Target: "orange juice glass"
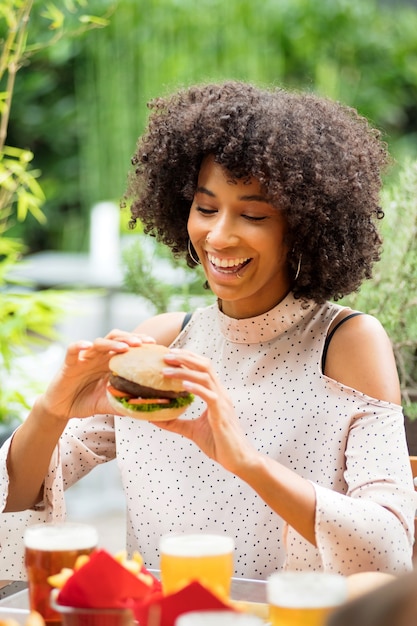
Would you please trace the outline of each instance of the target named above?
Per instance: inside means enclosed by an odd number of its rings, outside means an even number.
[[[25,564],[28,581],[30,609],[40,613],[44,619],[47,626],[55,626],[61,622],[60,615],[50,606],[50,596],[52,588],[46,580],[50,576],[59,573],[62,568],[73,568],[78,556],[91,553],[97,547],[98,541],[98,533],[94,527],[86,524],[64,522],[62,523],[51,523],[37,524],[30,526],[26,529],[24,537],[25,555]]]
[[[160,541],[160,563],[162,587],[164,594],[170,594],[180,590],[193,581],[197,581],[223,600],[229,599],[230,595],[231,579],[233,575],[233,562],[234,540],[230,537],[222,535],[200,534],[169,534],[162,537]]]
[[[271,575],[267,582],[267,592],[269,608],[269,613],[271,626],[324,626],[328,617],[333,610],[347,599],[347,579],[341,575],[310,571],[312,572],[284,572]]]

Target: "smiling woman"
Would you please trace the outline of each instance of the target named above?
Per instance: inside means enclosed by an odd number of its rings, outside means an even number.
[[[279,569],[332,571],[347,575],[362,571],[404,572],[411,569],[415,511],[417,506],[405,438],[397,372],[389,338],[377,319],[332,302],[358,288],[380,256],[381,239],[377,228],[382,171],[388,159],[380,134],[351,108],[311,95],[229,81],[193,87],[150,103],[151,113],[146,131],[138,143],[126,197],[131,209],[131,226],[140,219],[146,232],[157,237],[192,267],[200,262],[216,301],[194,311],[186,326],[184,312],[166,312],[141,323],[132,334],[116,329],[89,345],[80,342],[69,347],[66,365],[13,438],[2,447],[2,492],[5,510],[37,506],[41,502],[47,516],[62,516],[64,487],[75,482],[97,464],[117,457],[128,507],[128,548],[140,550],[148,567],[159,567],[159,537],[169,532],[227,534],[235,540],[235,575],[262,579]],[[110,357],[154,341],[170,348],[164,356],[163,376],[178,383],[196,398],[180,419],[155,422],[129,419],[110,404],[106,396]]]
[[[191,242],[199,257],[211,288],[222,302],[222,311],[231,317],[238,318],[253,317],[271,309],[288,293],[291,283],[287,261],[288,247],[286,240],[286,221],[282,213],[269,203],[257,179],[235,180],[210,155],[204,159],[199,173],[196,193],[190,210],[187,227]]]
[[[371,274],[373,263],[379,259],[380,239],[374,224],[382,214],[379,204],[380,174],[388,160],[384,144],[375,130],[355,110],[311,94],[286,91],[282,89],[260,89],[244,83],[226,82],[221,85],[196,86],[150,103],[152,111],[147,130],[139,141],[127,196],[131,202],[132,224],[139,218],[148,232],[153,232],[175,252],[186,254],[188,238],[186,225],[198,182],[202,162],[209,156],[225,170],[225,176],[232,183],[255,184],[256,190],[242,192],[245,196],[260,195],[261,200],[282,211],[288,224],[288,259],[291,275],[295,276],[301,254],[303,261],[298,282],[292,286],[295,294],[320,301],[345,295],[355,290]],[[188,256],[189,265],[194,267],[194,261]],[[205,190],[206,201],[212,195]]]

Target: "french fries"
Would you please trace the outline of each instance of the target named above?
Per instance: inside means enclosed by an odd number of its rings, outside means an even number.
[[[120,551],[114,555],[114,559],[134,575],[145,584],[148,586],[152,585],[153,580],[151,575],[141,572],[143,561],[142,555],[136,551],[133,554],[131,559],[127,559],[127,551]],[[48,582],[53,588],[62,589],[66,582],[79,568],[89,561],[90,557],[89,555],[80,555],[76,561],[73,569],[69,568],[64,568],[56,574],[49,576],[47,580]],[[29,625],[30,626],[42,626],[37,624]],[[1,622],[0,626],[4,626]]]

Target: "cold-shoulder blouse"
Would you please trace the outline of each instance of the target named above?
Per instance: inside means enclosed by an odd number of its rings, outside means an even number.
[[[265,314],[249,319],[232,319],[223,314],[216,304],[194,311],[192,318],[172,344],[209,357],[219,378],[228,390],[246,436],[259,451],[295,471],[313,484],[316,494],[316,548],[283,522],[248,485],[205,456],[191,441],[145,422],[124,417],[100,416],[70,421],[53,458],[45,486],[44,510],[38,514],[47,519],[58,519],[65,514],[63,491],[97,464],[117,457],[126,498],[127,512],[127,543],[130,550],[140,549],[148,567],[159,567],[158,540],[166,532],[214,532],[235,537],[235,576],[261,579],[282,568],[297,570],[317,569],[346,574],[369,570],[379,570],[398,574],[411,569],[411,550],[417,504],[410,471],[401,407],[366,395],[325,376],[321,368],[321,358],[328,329],[342,307],[329,302],[320,305],[295,299],[290,293],[281,303]],[[197,398],[183,418],[190,419],[200,414],[205,404]],[[3,463],[3,481],[8,481]],[[4,504],[6,488],[2,487]]]

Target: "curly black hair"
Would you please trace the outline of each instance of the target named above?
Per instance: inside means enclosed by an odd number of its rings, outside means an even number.
[[[382,171],[389,161],[387,149],[379,131],[355,110],[339,103],[308,93],[292,92],[279,88],[262,88],[236,80],[221,83],[192,86],[165,98],[156,98],[147,105],[151,111],[146,131],[139,140],[132,162],[135,170],[130,173],[125,200],[131,204],[131,228],[140,220],[145,230],[170,247],[175,256],[184,256],[190,268],[195,265],[188,252],[187,220],[203,158],[210,154],[237,179],[252,177],[259,181],[270,203],[285,212],[290,240],[289,265],[294,276],[301,257],[301,270],[293,286],[294,296],[322,302],[328,299],[338,299],[358,289],[363,280],[371,277],[373,264],[380,258],[381,240],[375,221],[384,215],[379,205]]]

